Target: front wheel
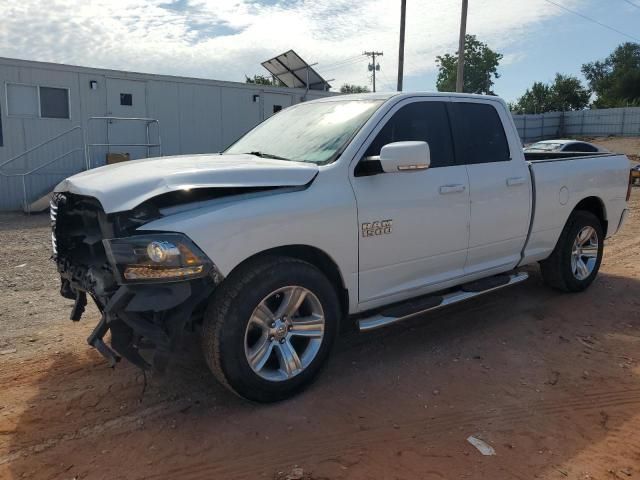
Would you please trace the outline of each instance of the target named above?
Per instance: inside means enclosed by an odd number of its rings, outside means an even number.
[[[312,382],[325,362],[338,330],[339,304],[335,289],[324,275],[313,265],[295,258],[277,257],[250,262],[226,279],[214,296],[206,313],[203,328],[203,343],[205,357],[213,373],[223,384],[242,397],[259,402],[272,402],[292,396]]]
[[[545,283],[557,289],[569,292],[577,292],[585,290],[593,281],[597,275],[603,257],[604,235],[603,228],[599,219],[591,213],[586,211],[575,211],[570,217],[551,256],[540,263],[542,275]]]

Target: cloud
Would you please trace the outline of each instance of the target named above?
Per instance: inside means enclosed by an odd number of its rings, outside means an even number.
[[[335,78],[334,87],[346,82],[360,84],[368,83],[367,59],[361,55],[364,50],[384,51],[380,80],[384,87],[392,89],[397,65],[397,36],[399,20],[399,0],[141,0],[22,0],[18,2],[1,2],[0,56],[117,69],[241,81],[245,74],[266,73],[259,63],[292,48],[310,63],[319,62],[317,69],[328,78]],[[470,3],[468,30],[515,62],[524,58],[526,32],[563,11],[541,0],[484,0]],[[456,49],[460,0],[410,1],[407,14],[405,75],[411,76],[421,75],[435,70],[434,56]],[[585,0],[564,0],[564,5],[573,9]]]

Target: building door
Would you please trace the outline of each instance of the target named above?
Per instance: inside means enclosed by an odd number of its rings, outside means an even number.
[[[287,107],[292,105],[292,98],[290,95],[286,94],[270,93],[266,92],[264,93],[263,114],[263,120],[268,118],[279,111]]]
[[[107,90],[107,116],[130,118],[147,118],[146,91],[146,82],[130,80],[107,78],[106,82]],[[109,153],[128,153],[131,159],[144,158],[147,154],[147,148],[138,146],[134,147],[121,144],[142,144],[154,142],[155,135],[153,131],[151,141],[147,142],[145,121],[127,121],[109,120],[108,125],[108,143],[112,145],[109,149]],[[152,154],[158,149],[151,149]]]

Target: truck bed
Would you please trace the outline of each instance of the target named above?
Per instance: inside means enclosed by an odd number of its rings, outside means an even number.
[[[608,152],[601,152],[597,153],[589,152],[524,152],[525,160],[533,162],[563,160],[580,158],[610,156],[617,154]]]
[[[593,201],[600,205],[607,223],[607,236],[614,234],[618,228],[623,211],[626,207],[626,197],[629,173],[629,160],[623,155],[611,153],[551,153],[524,154],[529,163],[532,184],[533,204],[533,219],[529,237],[523,257],[530,261],[542,260],[553,248],[570,214],[580,201]]]

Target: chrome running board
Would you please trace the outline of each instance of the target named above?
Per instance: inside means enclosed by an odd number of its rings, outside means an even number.
[[[530,276],[525,272],[518,272],[513,274],[499,275],[460,286],[458,290],[440,295],[436,294],[424,297],[419,300],[412,300],[384,309],[379,313],[372,316],[360,319],[358,323],[360,331],[369,331],[389,325],[432,310],[464,301],[526,280]],[[410,307],[412,303],[416,305],[416,310],[406,314],[407,307]],[[483,282],[487,282],[484,289],[480,288]],[[403,314],[393,314],[404,310]]]

